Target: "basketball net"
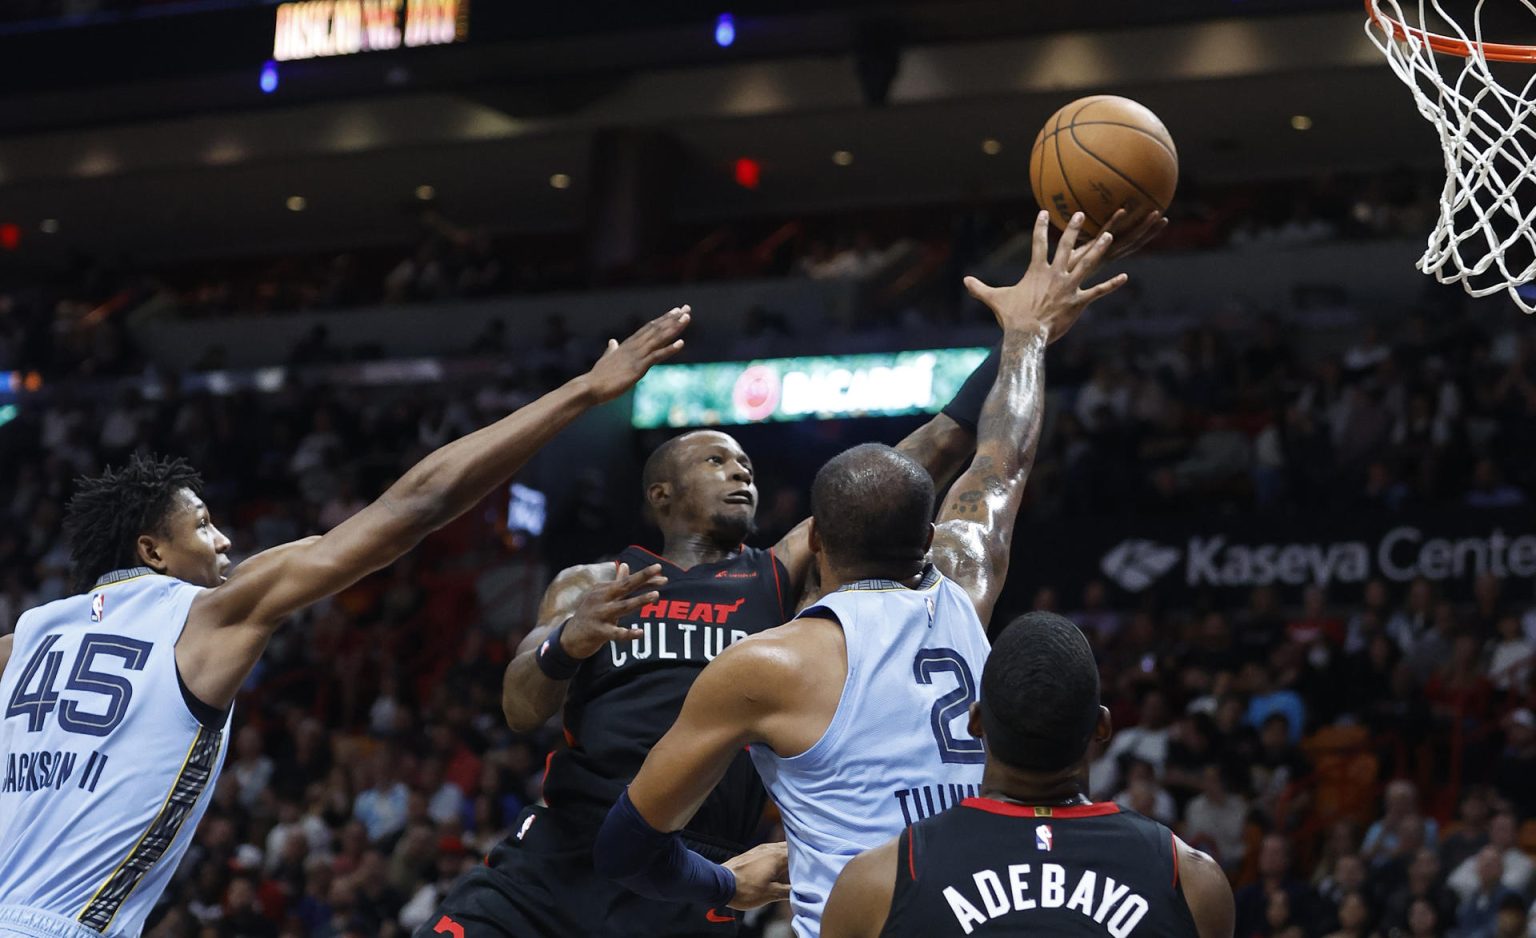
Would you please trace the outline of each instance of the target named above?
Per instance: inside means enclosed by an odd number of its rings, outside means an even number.
[[[1368,13],[1366,35],[1385,55],[1394,72],[1412,91],[1419,113],[1437,129],[1443,149],[1446,179],[1439,201],[1439,220],[1416,267],[1445,284],[1460,283],[1469,295],[1481,298],[1504,290],[1526,313],[1536,312],[1536,299],[1527,299],[1518,288],[1536,279],[1536,198],[1523,207],[1518,197],[1522,185],[1536,183],[1536,97],[1536,66],[1519,89],[1504,86],[1492,72],[1489,61],[1522,61],[1536,65],[1536,48],[1483,42],[1481,16],[1485,0],[1477,0],[1469,32],[1435,0],[1364,0]],[[1431,10],[1453,29],[1453,36],[1429,32],[1426,12]],[[1532,14],[1536,22],[1536,2],[1519,0]],[[1404,6],[1418,18],[1405,18]]]

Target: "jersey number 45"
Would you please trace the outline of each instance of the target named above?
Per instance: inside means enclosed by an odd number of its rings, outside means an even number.
[[[22,669],[16,689],[6,707],[5,718],[26,716],[28,732],[41,732],[48,716],[57,709],[59,727],[66,732],[101,737],[109,735],[124,719],[133,691],[132,682],[120,675],[94,670],[97,658],[103,656],[118,658],[126,671],[143,671],[153,647],[152,643],[115,635],[92,633],[84,636],[64,687],[65,698],[54,687],[62,669],[65,652],[53,650],[61,636],[48,636]],[[98,709],[85,709],[88,702]]]

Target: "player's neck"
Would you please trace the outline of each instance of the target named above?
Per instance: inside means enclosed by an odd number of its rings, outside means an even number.
[[[1023,770],[988,761],[984,773],[982,787],[983,797],[1027,805],[1050,806],[1089,802],[1086,766],[1081,764],[1059,772],[1043,772]]]
[[[898,564],[894,569],[889,565],[852,565],[845,567],[836,565],[829,562],[826,566],[822,581],[835,587],[868,580],[887,580],[915,589],[923,579],[924,567],[920,562],[917,570],[911,572],[909,566]]]
[[[663,532],[663,556],[672,563],[684,569],[725,560],[739,551],[741,544],[735,543],[725,546],[707,535],[694,532]]]

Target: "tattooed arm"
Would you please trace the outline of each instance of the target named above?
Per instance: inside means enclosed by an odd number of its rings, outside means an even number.
[[[1047,345],[1065,333],[1089,303],[1117,289],[1127,281],[1123,274],[1087,290],[1080,289],[1083,279],[1097,267],[1111,241],[1107,233],[1082,251],[1073,252],[1083,217],[1074,217],[1050,262],[1045,212],[1036,221],[1033,262],[1021,281],[1012,287],[994,288],[967,277],[968,290],[993,310],[1004,330],[999,373],[982,409],[978,425],[976,457],[952,487],[936,525],[933,553],[938,568],[968,592],[984,624],[989,621],[1006,577],[1014,525],[1039,438],[1044,402],[1044,354]]]

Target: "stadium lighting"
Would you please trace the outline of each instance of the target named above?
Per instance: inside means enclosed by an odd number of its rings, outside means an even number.
[[[854,159],[853,154],[847,150],[836,150],[832,155],[832,160],[836,165],[845,167],[851,165]]]
[[[987,155],[996,155],[1000,153],[1002,149],[1001,142],[993,138],[987,138],[981,143],[982,151]]]
[[[761,167],[757,160],[747,157],[743,157],[736,160],[734,164],[734,178],[738,186],[751,190],[757,189],[760,183],[761,173]]]
[[[417,187],[415,191],[416,198],[421,201],[430,201],[436,198],[436,193],[435,187],[429,184],[424,184]]]
[[[549,178],[549,183],[553,188],[562,190],[570,187],[572,181],[570,175],[563,173],[555,173]]]
[[[307,199],[303,196],[299,195],[289,196],[285,203],[288,210],[292,212],[302,212],[306,210],[307,206]]]
[[[57,233],[60,229],[60,225],[57,219],[51,218],[45,218],[40,223],[39,228],[42,233],[51,235]]]
[[[274,62],[269,61],[263,67],[260,74],[259,84],[261,91],[265,94],[272,94],[277,90],[279,83],[279,76],[277,67]]]
[[[1298,114],[1291,117],[1290,122],[1290,126],[1297,131],[1305,131],[1311,129],[1313,125],[1313,120],[1309,115]]]
[[[719,15],[716,21],[714,31],[714,39],[717,45],[722,48],[728,48],[734,43],[736,36],[734,18],[731,13],[726,12]]]

